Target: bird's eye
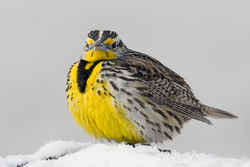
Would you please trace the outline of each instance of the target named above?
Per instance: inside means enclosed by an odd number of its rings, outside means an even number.
[[[117,47],[117,43],[115,41],[112,45],[112,48],[116,48]]]
[[[85,46],[87,48],[89,48],[89,44],[87,42]]]
[[[117,47],[122,48],[123,46],[123,42],[121,41],[119,41],[117,45]]]

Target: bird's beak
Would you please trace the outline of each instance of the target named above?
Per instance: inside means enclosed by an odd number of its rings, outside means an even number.
[[[97,50],[105,51],[105,52],[109,49],[104,45],[95,45],[92,50],[96,51]]]
[[[107,51],[108,49],[108,48],[105,44],[100,41],[98,41],[90,48],[88,49],[90,50],[94,50],[92,51],[98,50]]]
[[[110,59],[114,59],[116,56],[115,55],[109,48],[106,44],[99,42],[96,43],[89,48],[88,49],[85,55],[85,60],[86,60],[90,62],[96,61],[99,60]]]

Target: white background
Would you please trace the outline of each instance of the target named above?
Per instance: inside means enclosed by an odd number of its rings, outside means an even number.
[[[249,112],[250,86],[250,18],[249,1],[212,0],[208,1],[195,0],[187,1],[150,1],[112,1],[66,1],[58,0],[50,1],[0,0],[0,7],[0,123],[0,155],[19,154],[31,153],[43,144],[55,139],[72,140],[83,142],[91,140],[76,124],[71,114],[67,109],[65,97],[65,80],[69,66],[80,57],[80,42],[85,39],[87,33],[92,29],[110,29],[118,32],[127,46],[155,57],[184,77],[193,89],[195,94],[203,102],[229,111],[239,116],[239,120],[213,120],[214,126],[209,126],[196,121],[187,124],[181,134],[173,142],[175,149],[182,152],[193,150],[225,156],[250,156],[250,116]]]

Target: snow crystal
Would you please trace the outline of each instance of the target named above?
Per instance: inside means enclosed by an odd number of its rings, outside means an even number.
[[[56,142],[52,142],[40,148],[37,152],[32,155],[28,155],[8,156],[4,159],[0,157],[0,167],[71,167],[69,166],[78,167],[117,167],[126,167],[130,166],[143,167],[159,167],[163,166],[174,167],[250,167],[250,160],[248,159],[223,158],[212,155],[197,153],[193,152],[184,154],[173,151],[171,153],[165,152],[161,152],[154,146],[143,146],[139,145],[134,148],[124,144],[118,144],[114,143],[108,144],[99,144],[81,143],[58,141]]]

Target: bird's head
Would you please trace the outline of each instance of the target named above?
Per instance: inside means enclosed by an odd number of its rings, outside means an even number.
[[[86,41],[86,44],[84,48],[85,53],[84,58],[87,61],[92,62],[100,60],[109,60],[116,59],[119,55],[119,53],[123,52],[126,48],[126,47],[121,40],[116,32],[107,30],[103,31],[99,30],[93,30],[88,33],[88,37]]]

